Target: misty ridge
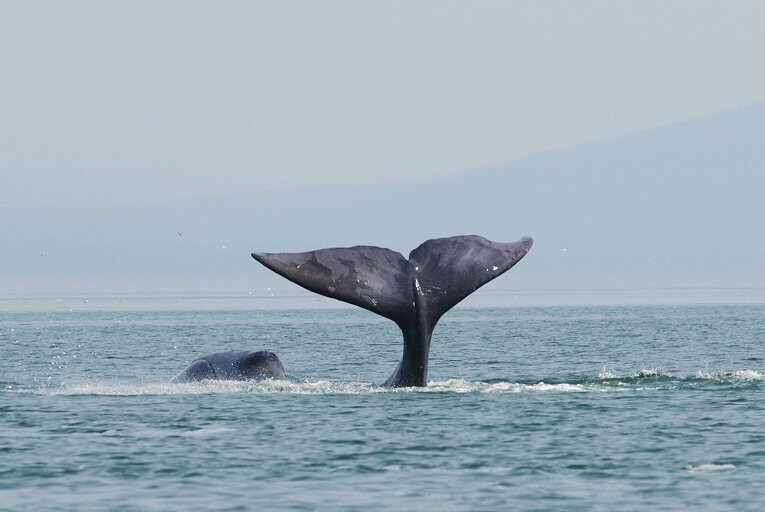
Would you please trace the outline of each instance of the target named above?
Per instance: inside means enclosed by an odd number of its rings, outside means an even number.
[[[474,233],[496,241],[513,241],[527,234],[536,240],[531,252],[508,277],[490,285],[501,289],[630,288],[653,287],[765,287],[765,179],[765,105],[756,105],[609,140],[544,153],[448,178],[380,186],[300,187],[276,191],[190,199],[164,203],[125,203],[102,207],[54,208],[23,211],[0,208],[0,293],[43,293],[63,290],[116,292],[213,291],[239,293],[269,287],[294,290],[298,288],[273,276],[249,257],[251,251],[290,252],[337,246],[380,245],[405,254],[428,238]]]

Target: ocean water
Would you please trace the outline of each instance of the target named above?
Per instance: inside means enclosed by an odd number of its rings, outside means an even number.
[[[377,387],[395,368],[401,353],[400,335],[393,323],[357,309],[230,309],[201,302],[124,303],[106,301],[100,306],[62,298],[55,303],[5,303],[0,316],[0,510],[164,510],[449,510],[462,511],[763,510],[765,501],[765,305],[564,306],[456,309],[443,317],[434,335],[428,388],[387,390]],[[192,359],[215,351],[242,348],[274,350],[285,363],[287,381],[174,384],[167,382]]]

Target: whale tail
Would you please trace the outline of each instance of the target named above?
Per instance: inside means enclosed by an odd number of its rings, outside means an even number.
[[[394,321],[402,330],[404,337],[404,353],[398,368],[384,384],[392,387],[425,386],[427,382],[427,367],[431,336],[436,324],[443,314],[477,289],[510,269],[529,252],[533,241],[529,237],[510,243],[496,243],[474,234],[428,240],[411,252],[408,260],[395,251],[373,246],[358,246],[346,248],[331,248],[299,253],[252,253],[252,257],[270,269],[291,281],[313,292],[361,307]]]

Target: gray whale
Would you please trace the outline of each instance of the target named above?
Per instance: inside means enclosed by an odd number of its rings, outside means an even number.
[[[188,365],[183,371],[173,378],[172,382],[180,383],[201,381],[206,379],[223,380],[248,380],[281,379],[285,378],[285,370],[283,365],[276,354],[268,351],[261,351],[234,350],[214,353],[195,360]]]
[[[402,331],[404,342],[402,358],[396,370],[382,385],[390,387],[426,386],[429,351],[433,330],[443,314],[477,289],[507,271],[526,255],[534,242],[529,236],[512,243],[496,243],[474,234],[453,237],[428,240],[412,251],[407,260],[398,252],[374,246],[359,246],[344,248],[331,248],[299,253],[252,253],[252,257],[274,272],[313,292],[361,307],[394,321]]]

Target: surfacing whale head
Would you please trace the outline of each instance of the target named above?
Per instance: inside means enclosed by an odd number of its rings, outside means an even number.
[[[241,363],[241,375],[244,380],[282,379],[286,376],[283,364],[275,353],[268,351],[259,351],[250,353],[244,357]]]
[[[194,382],[204,380],[252,380],[257,381],[267,379],[282,379],[286,377],[285,368],[277,355],[269,351],[258,351],[237,350],[213,353],[193,361],[179,374],[174,378],[172,382]]]

